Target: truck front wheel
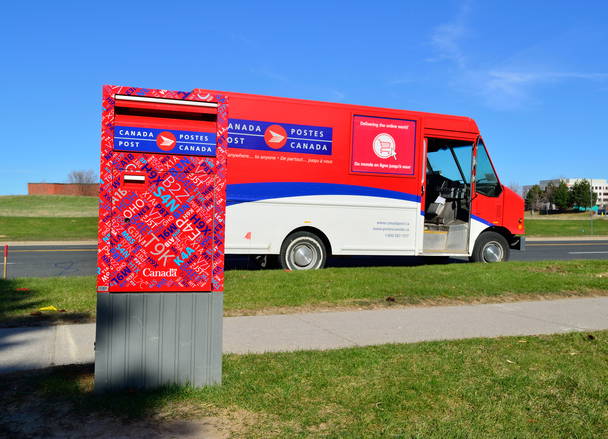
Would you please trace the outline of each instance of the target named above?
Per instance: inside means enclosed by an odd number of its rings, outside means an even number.
[[[506,239],[499,233],[489,231],[481,234],[477,239],[470,260],[474,262],[490,263],[507,261],[509,258],[509,246]]]
[[[319,269],[324,267],[327,259],[327,251],[325,246],[321,239],[316,235],[312,233],[303,231],[293,233],[286,238],[281,247],[280,260],[281,265],[284,269],[293,270],[302,270]]]

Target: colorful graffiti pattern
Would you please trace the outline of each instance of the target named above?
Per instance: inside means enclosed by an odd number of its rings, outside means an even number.
[[[139,291],[223,291],[224,256],[226,157],[228,116],[226,97],[195,89],[191,93],[112,86],[104,86],[101,146],[98,270],[97,292]],[[217,145],[215,157],[185,156],[113,151],[114,98],[116,94],[217,102]],[[146,176],[146,185],[130,184],[124,179],[125,173]]]

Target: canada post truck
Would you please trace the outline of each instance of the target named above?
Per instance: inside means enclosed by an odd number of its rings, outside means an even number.
[[[263,265],[278,257],[282,268],[293,270],[317,269],[324,267],[328,255],[363,255],[464,256],[479,262],[507,261],[511,249],[524,249],[524,202],[520,196],[501,184],[477,125],[471,118],[419,112],[233,93],[220,92],[228,96],[230,108],[228,132],[228,181],[226,195],[226,254],[250,254]]]

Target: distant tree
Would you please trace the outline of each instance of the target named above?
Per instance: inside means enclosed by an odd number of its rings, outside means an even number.
[[[539,185],[533,185],[528,191],[525,198],[526,209],[533,212],[539,209],[542,202],[542,191]]]
[[[522,186],[520,185],[516,182],[511,182],[508,186],[510,189],[519,195],[522,195]]]
[[[543,190],[541,198],[543,202],[547,205],[547,210],[550,210],[555,203],[554,200],[556,188],[553,184],[554,183],[548,183],[544,190]]]
[[[585,208],[592,207],[595,203],[597,199],[597,195],[591,189],[591,183],[587,180],[579,180],[570,188],[569,195],[570,201],[572,205],[581,208]]]
[[[68,175],[68,182],[75,184],[88,184],[97,183],[97,176],[93,170],[77,170],[71,171]]]
[[[77,170],[71,171],[68,175],[68,183],[79,185],[77,187],[77,193],[80,195],[85,195],[90,194],[90,185],[98,182],[97,176],[93,170]]]
[[[555,189],[553,195],[553,202],[559,211],[565,211],[571,207],[569,194],[569,190],[567,185],[562,179],[559,184]]]

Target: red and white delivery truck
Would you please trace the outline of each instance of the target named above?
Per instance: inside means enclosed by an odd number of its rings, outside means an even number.
[[[521,197],[501,184],[475,121],[470,118],[400,110],[223,92],[230,103],[226,229],[226,254],[278,255],[282,267],[294,270],[323,268],[328,255],[385,255],[468,256],[472,261],[495,262],[508,260],[510,249],[524,249],[524,203]]]

